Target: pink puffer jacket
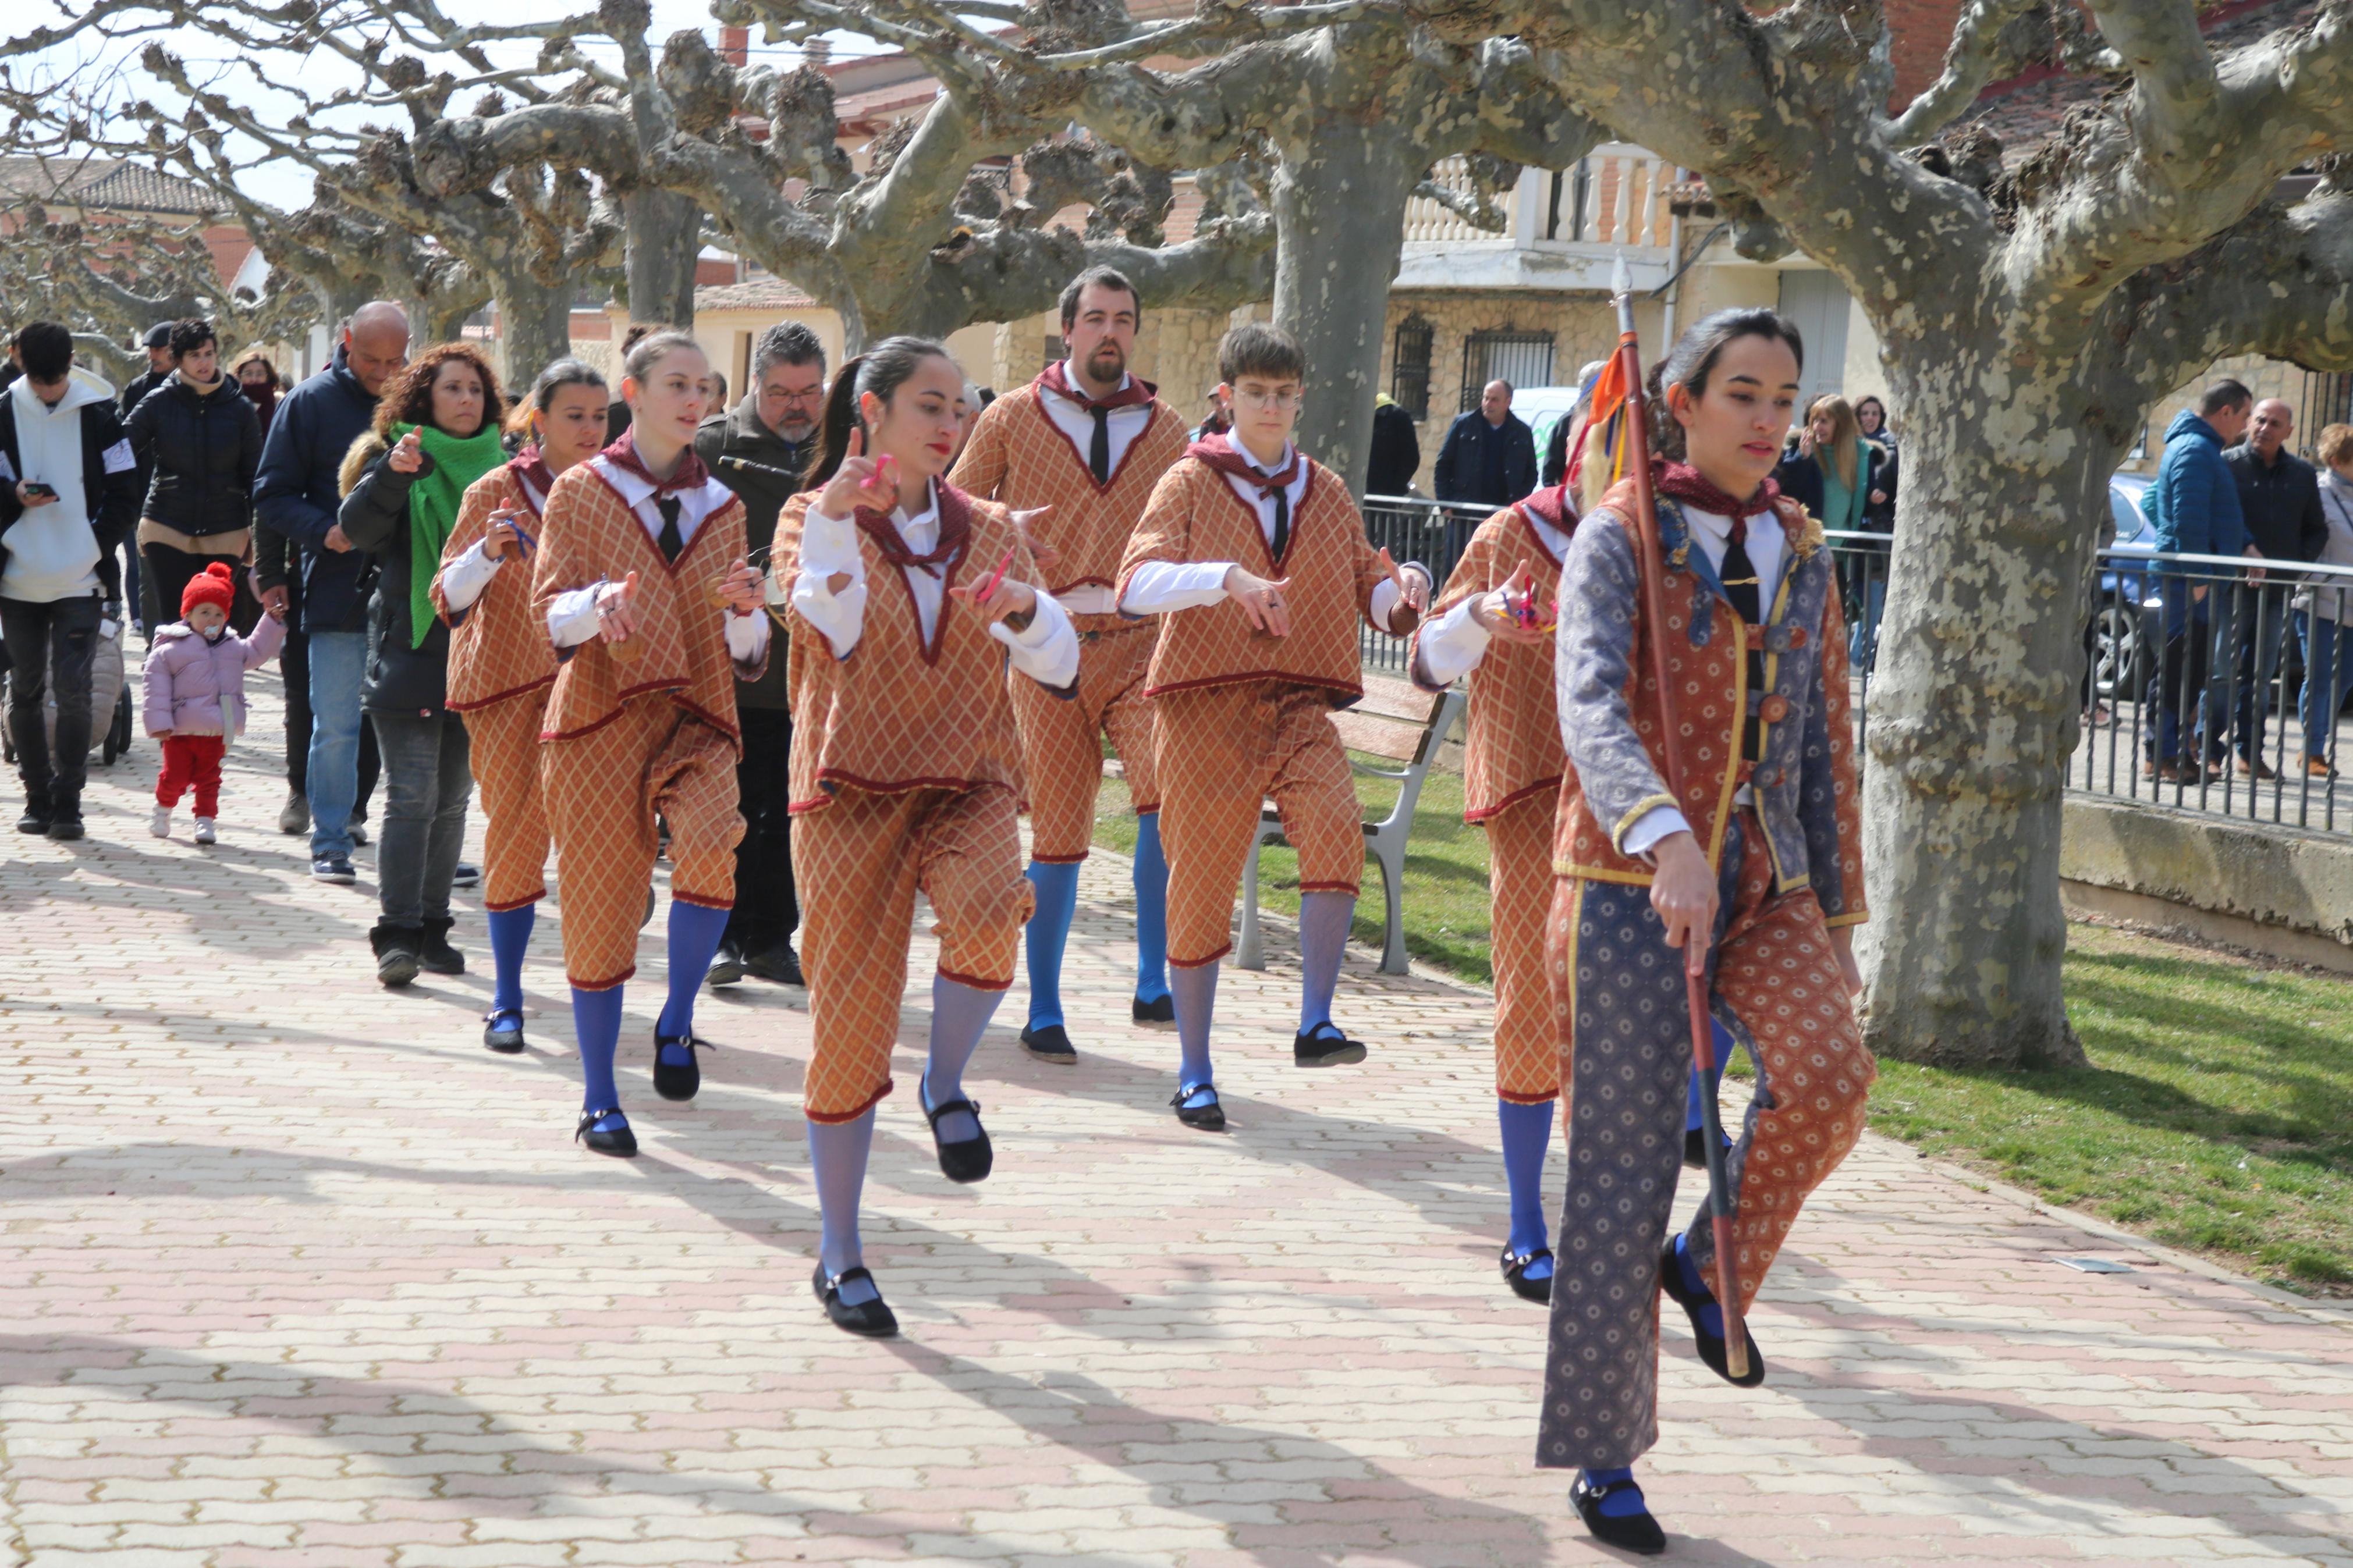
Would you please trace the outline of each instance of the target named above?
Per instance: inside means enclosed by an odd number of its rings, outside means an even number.
[[[250,637],[240,638],[231,630],[211,644],[183,621],[160,628],[144,661],[142,718],[146,732],[153,737],[168,731],[186,735],[223,735],[232,739],[245,728],[244,675],[278,653],[285,637],[283,624],[266,615]]]

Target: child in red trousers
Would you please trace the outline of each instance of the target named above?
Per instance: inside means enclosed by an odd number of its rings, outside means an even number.
[[[227,627],[236,588],[230,565],[216,562],[188,582],[182,595],[182,620],[160,629],[144,663],[142,716],[146,733],[162,741],[163,758],[150,831],[156,837],[169,837],[173,812],[184,794],[193,787],[195,843],[214,844],[222,763],[227,743],[245,728],[244,675],[278,653],[283,639],[282,611],[271,611],[249,637],[239,637]]]

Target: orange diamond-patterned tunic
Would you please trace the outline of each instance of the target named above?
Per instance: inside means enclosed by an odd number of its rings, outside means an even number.
[[[738,669],[726,647],[723,609],[710,598],[711,584],[745,552],[744,508],[731,493],[705,515],[675,563],[668,562],[641,521],[606,479],[602,457],[565,470],[548,496],[535,558],[532,610],[543,626],[554,600],[565,592],[635,574],[636,658],[619,659],[601,637],[557,653],[560,665],[543,721],[542,781],[551,832],[557,849],[566,978],[580,990],[607,990],[633,975],[638,931],[659,846],[657,816],[669,824],[672,900],[723,910],[733,904],[733,849],[743,832],[734,772],[739,748],[733,689]]]
[[[1545,930],[1554,891],[1551,854],[1557,795],[1566,765],[1555,701],[1552,643],[1517,644],[1493,639],[1470,676],[1465,766],[1466,822],[1482,826],[1491,846],[1491,942],[1496,999],[1494,1047],[1498,1097],[1516,1103],[1543,1103],[1558,1096],[1563,1063],[1545,963]],[[1539,606],[1557,600],[1560,565],[1519,506],[1498,511],[1474,531],[1423,629],[1466,600],[1505,585],[1524,561],[1534,577]]]
[[[844,1122],[860,1117],[892,1091],[891,1053],[897,1039],[917,891],[926,895],[938,920],[939,975],[974,988],[1002,991],[1011,985],[1021,928],[1034,906],[1018,835],[1022,751],[1007,684],[1006,656],[980,610],[944,594],[929,646],[906,577],[862,528],[858,534],[869,594],[860,638],[845,658],[797,612],[789,616],[794,723],[791,776],[796,868],[804,914],[802,952],[815,1041],[805,1085],[805,1113],[815,1122]],[[1035,584],[1039,574],[1004,508],[966,498],[944,482],[937,492],[944,531],[953,508],[968,507],[971,530],[963,551],[944,568],[944,586],[986,577],[1010,549],[1017,552],[1007,576]],[[798,575],[802,529],[816,491],[786,502],[770,559],[782,582]]]
[[[1054,565],[1044,574],[1054,595],[1082,586],[1113,587],[1129,539],[1161,476],[1183,455],[1187,438],[1180,416],[1155,397],[1146,426],[1130,444],[1107,484],[1097,485],[1084,455],[1047,413],[1042,400],[1054,395],[1036,383],[997,399],[982,415],[952,477],[959,489],[1018,510],[1054,509],[1029,525],[1030,537],[1055,552]],[[1024,751],[1033,859],[1045,863],[1078,863],[1088,857],[1102,773],[1101,738],[1108,736],[1122,763],[1134,807],[1140,815],[1158,810],[1152,707],[1143,689],[1158,628],[1156,618],[1072,614],[1070,618],[1082,644],[1077,697],[1061,699],[1015,671],[1008,674]]]
[[[1231,922],[1241,875],[1265,797],[1276,801],[1287,839],[1298,849],[1303,891],[1358,891],[1364,858],[1363,820],[1342,743],[1329,712],[1362,698],[1358,626],[1368,623],[1372,593],[1387,578],[1343,481],[1310,459],[1306,489],[1293,515],[1284,557],[1275,560],[1256,513],[1210,465],[1188,455],[1170,468],[1156,489],[1129,546],[1119,577],[1123,597],[1137,568],[1148,562],[1232,562],[1270,579],[1289,578],[1290,632],[1280,639],[1255,631],[1240,605],[1229,601],[1166,615],[1145,688],[1155,704],[1163,840],[1170,868],[1167,900],[1168,963],[1186,968],[1214,963],[1230,949]],[[1411,627],[1410,613],[1400,605],[1390,617],[1401,631]]]
[[[551,842],[542,795],[540,755],[544,707],[558,668],[544,622],[533,615],[531,566],[511,554],[479,597],[462,611],[450,609],[438,573],[431,590],[436,608],[451,627],[448,668],[448,707],[463,714],[470,740],[470,762],[485,816],[482,901],[493,912],[521,908],[545,896],[544,871]],[[441,558],[444,566],[472,551],[488,531],[491,513],[502,509],[519,513],[525,533],[539,534],[540,508],[514,463],[491,471],[468,489]]]
[[[1686,1090],[1694,1064],[1682,952],[1668,947],[1650,895],[1651,866],[1625,851],[1626,834],[1661,804],[1679,807],[1717,876],[1718,909],[1707,1002],[1715,1020],[1750,1049],[1759,1078],[1739,1139],[1726,1158],[1739,1294],[1752,1301],[1808,1195],[1859,1138],[1874,1068],[1861,1037],[1830,928],[1865,917],[1845,648],[1836,576],[1819,526],[1792,503],[1776,510],[1788,546],[1778,582],[1758,584],[1766,624],[1749,626],[1732,605],[1681,502],[1659,497],[1664,626],[1646,614],[1630,482],[1621,484],[1577,526],[1563,572],[1556,696],[1569,761],[1560,796],[1556,890],[1546,949],[1560,1027],[1568,1046],[1567,1186],[1553,1285],[1538,1465],[1601,1468],[1630,1465],[1657,1440],[1658,1287],[1679,1174]],[[1714,1230],[1704,1205],[1682,1239],[1703,1278],[1714,1278]],[[1653,671],[1652,639],[1662,642],[1677,712],[1671,731]],[[1668,746],[1680,751],[1684,789],[1679,800],[1664,785]],[[1749,682],[1751,649],[1764,666],[1761,688]]]

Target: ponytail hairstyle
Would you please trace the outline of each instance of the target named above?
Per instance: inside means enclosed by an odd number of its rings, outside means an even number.
[[[623,374],[627,378],[642,382],[659,362],[671,353],[682,349],[691,349],[699,353],[703,352],[701,343],[690,333],[674,327],[657,325],[644,330],[642,336],[636,336],[640,328],[631,328],[632,336],[623,358]]]
[[[1668,405],[1666,388],[1680,384],[1694,401],[1703,395],[1725,348],[1735,340],[1754,336],[1787,342],[1803,371],[1804,351],[1799,331],[1787,318],[1770,309],[1735,307],[1710,313],[1682,334],[1668,355],[1651,369],[1646,388],[1651,419],[1650,444],[1652,456],[1680,461],[1685,458],[1685,434]]]
[[[861,354],[848,359],[839,366],[828,389],[821,420],[815,459],[802,480],[805,489],[817,489],[832,480],[848,455],[852,432],[866,429],[860,414],[860,395],[871,392],[887,405],[924,360],[934,356],[954,361],[945,346],[937,341],[912,335],[897,335],[884,340]]]
[[[507,423],[508,435],[524,438],[535,438],[533,416],[549,411],[557,392],[565,386],[583,385],[608,392],[608,385],[603,374],[582,360],[565,355],[552,362],[537,376],[526,395],[518,401]]]

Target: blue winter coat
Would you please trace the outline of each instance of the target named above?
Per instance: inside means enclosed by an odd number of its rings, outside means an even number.
[[[2158,549],[2170,552],[2235,556],[2244,551],[2248,538],[2235,478],[2222,458],[2223,443],[2218,432],[2200,415],[2185,409],[2169,425],[2158,475],[2143,503],[2151,522]]]
[[[364,632],[373,558],[360,551],[337,552],[326,548],[327,532],[337,521],[341,500],[339,468],[355,439],[371,426],[377,402],[351,373],[340,346],[330,367],[300,384],[281,400],[263,445],[253,495],[258,522],[301,546],[302,630],[309,633]]]

